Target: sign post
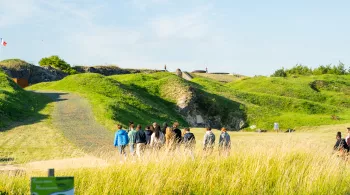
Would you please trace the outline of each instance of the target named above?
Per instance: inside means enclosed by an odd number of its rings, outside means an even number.
[[[74,177],[54,177],[54,169],[49,169],[48,173],[49,177],[32,177],[31,180],[31,195],[74,195]]]

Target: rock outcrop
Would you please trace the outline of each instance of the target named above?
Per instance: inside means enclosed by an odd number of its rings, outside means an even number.
[[[101,74],[107,76],[125,74],[143,73],[147,73],[162,72],[158,70],[142,69],[124,69],[120,68],[117,66],[76,66],[72,68],[78,72],[79,73],[96,73]]]
[[[246,123],[246,116],[242,110],[230,110],[225,108],[225,104],[217,105],[215,98],[219,98],[212,94],[208,95],[202,91],[189,87],[187,91],[180,94],[177,99],[177,106],[180,113],[192,127],[204,127],[209,126],[213,128],[218,128],[225,127],[231,130],[239,130],[245,127]]]
[[[0,68],[4,70],[4,71],[9,77],[16,78],[20,78],[27,79],[29,84],[34,84],[42,82],[54,81],[63,79],[67,74],[61,71],[56,69],[49,66],[43,67],[37,66],[30,64],[23,64],[19,66],[11,66],[1,65],[0,63]]]

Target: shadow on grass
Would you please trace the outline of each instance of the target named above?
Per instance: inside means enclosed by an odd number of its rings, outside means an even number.
[[[14,93],[10,93],[7,91],[0,91],[7,97],[2,102],[6,105],[0,112],[1,121],[0,122],[0,132],[8,131],[19,126],[34,124],[43,120],[44,119],[48,118],[48,115],[39,112],[44,109],[49,103],[54,102],[62,101],[66,100],[59,97],[66,93],[48,92],[44,92],[26,91],[20,90]]]
[[[195,97],[193,102],[185,109],[181,109],[177,107],[176,103],[165,100],[159,96],[150,94],[145,88],[132,84],[124,86],[147,105],[151,106],[151,109],[141,110],[131,106],[126,108],[120,108],[116,105],[112,107],[113,113],[114,114],[113,118],[127,124],[131,120],[138,124],[150,124],[154,122],[161,124],[164,122],[172,122],[176,121],[180,122],[181,126],[189,126],[185,119],[189,116],[194,117],[197,115],[202,115],[206,123],[198,126],[210,126],[214,128],[218,128],[225,127],[231,130],[238,130],[246,125],[247,116],[245,106],[242,104],[222,96],[205,91],[202,86],[190,83]],[[243,125],[239,123],[244,123]]]
[[[149,108],[137,108],[133,105],[129,105],[125,108],[120,108],[117,104],[110,107],[113,111],[113,119],[121,122],[124,124],[128,124],[129,121],[133,121],[135,124],[150,125],[154,122],[157,122],[158,124],[162,124],[166,121],[168,123],[178,121],[183,127],[188,125],[180,113],[176,111],[177,108],[175,103],[166,100],[158,96],[154,95],[150,93],[144,88],[133,84],[127,85],[123,84],[123,87],[132,93],[136,97],[144,103],[144,104],[149,106]]]

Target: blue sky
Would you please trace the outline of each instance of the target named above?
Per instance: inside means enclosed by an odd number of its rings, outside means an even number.
[[[127,0],[102,1],[80,0],[73,1],[49,0],[0,0],[1,5],[0,14],[0,35],[9,45],[0,48],[0,59],[19,58],[36,64],[43,56],[58,55],[73,65],[95,65],[116,64],[124,68],[143,68],[162,69],[166,63],[170,70],[178,68],[189,71],[208,68],[210,72],[226,72],[250,75],[268,75],[278,68],[283,67],[291,67],[298,63],[313,67],[326,64],[336,64],[340,61],[346,64],[350,64],[350,1],[297,0],[291,1],[272,1],[248,0],[244,1],[226,0],[215,1],[201,0]]]

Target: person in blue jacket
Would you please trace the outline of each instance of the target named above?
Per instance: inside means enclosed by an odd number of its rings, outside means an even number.
[[[114,145],[116,147],[118,147],[118,149],[120,156],[120,162],[122,162],[122,156],[124,156],[125,161],[126,159],[126,154],[125,149],[129,142],[128,132],[127,134],[126,130],[123,130],[121,125],[119,123],[117,126],[118,129],[115,134]]]

